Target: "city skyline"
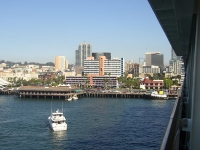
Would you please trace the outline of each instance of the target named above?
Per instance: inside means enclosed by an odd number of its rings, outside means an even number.
[[[109,52],[112,54],[112,58],[125,58],[125,61],[134,60],[134,62],[138,63],[140,57],[144,57],[146,52],[159,52],[164,54],[164,63],[168,65],[171,55],[171,47],[152,10],[148,2],[144,0],[138,1],[133,1],[129,0],[125,2],[121,0],[99,1],[95,1],[90,0],[84,1],[61,1],[57,2],[49,0],[39,1],[28,1],[22,0],[16,1],[2,1],[0,7],[1,28],[0,41],[1,41],[0,50],[3,54],[0,59],[15,62],[38,62],[40,63],[53,62],[55,56],[65,56],[69,63],[70,64],[75,64],[75,51],[80,43],[86,42],[92,44],[93,48],[92,52]]]

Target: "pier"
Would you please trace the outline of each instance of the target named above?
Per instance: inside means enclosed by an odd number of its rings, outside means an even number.
[[[14,94],[21,98],[49,98],[53,99],[55,98],[62,99],[66,99],[75,94],[80,98],[82,97],[86,97],[105,98],[145,98],[145,94],[144,93],[124,92],[118,93],[110,92],[104,93],[100,91],[90,92],[84,92],[84,91],[77,88],[61,87],[47,87],[49,88],[43,87],[22,87],[18,89],[18,91]],[[177,94],[169,94],[168,97],[170,99],[175,99],[177,96]],[[7,94],[3,93],[1,93],[5,95]]]

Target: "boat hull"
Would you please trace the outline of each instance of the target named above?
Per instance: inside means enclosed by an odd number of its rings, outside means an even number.
[[[157,100],[163,99],[161,100],[168,100],[168,97],[156,96],[148,95],[144,95],[145,98],[150,99],[156,99],[154,100],[158,99]]]
[[[60,124],[56,123],[52,123],[52,121],[50,117],[47,119],[49,120],[49,124],[52,130],[55,131],[63,131],[67,130],[67,124],[65,122]]]

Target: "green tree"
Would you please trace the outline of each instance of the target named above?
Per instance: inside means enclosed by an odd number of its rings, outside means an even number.
[[[173,84],[173,81],[169,78],[165,78],[164,81],[164,87],[165,89],[169,89]]]
[[[126,81],[127,88],[128,86],[131,90],[132,92],[132,88],[134,85],[134,80],[135,79],[128,77]]]
[[[159,76],[158,73],[154,73],[153,76],[153,80],[159,80]]]
[[[138,79],[134,79],[134,88],[139,89],[140,87],[140,80]]]
[[[173,81],[173,85],[179,85],[178,80],[171,80]]]

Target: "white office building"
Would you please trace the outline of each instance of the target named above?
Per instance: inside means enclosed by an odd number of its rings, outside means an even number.
[[[104,56],[100,56],[100,59],[98,60],[94,60],[94,57],[90,57],[85,60],[84,61],[84,74],[95,74],[101,76],[107,75],[108,76],[123,76],[125,71],[125,63],[124,58],[119,59],[117,58],[116,58],[109,60]]]

